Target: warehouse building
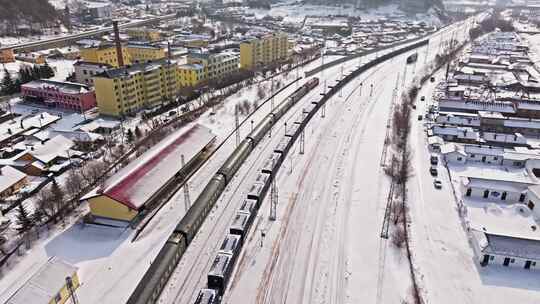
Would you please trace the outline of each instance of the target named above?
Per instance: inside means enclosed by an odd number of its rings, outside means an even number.
[[[81,199],[89,203],[91,214],[98,219],[109,219],[129,222],[136,218],[152,201],[157,192],[169,181],[174,179],[176,174],[182,169],[180,156],[184,155],[186,163],[196,158],[209,149],[215,138],[210,129],[200,125],[196,125],[186,130],[181,130],[167,137],[154,147],[109,178],[102,187],[98,187]]]
[[[56,257],[52,257],[26,282],[8,300],[5,304],[57,304],[70,303],[71,292],[76,290],[80,284],[76,267],[65,262]]]

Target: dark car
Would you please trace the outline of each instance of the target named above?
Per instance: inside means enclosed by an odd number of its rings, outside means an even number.
[[[417,118],[418,121],[421,121],[423,119],[422,115],[418,115]]]
[[[438,171],[436,167],[430,167],[430,169],[429,170],[431,175],[434,176],[438,176]]]
[[[432,83],[435,82],[435,77],[431,77],[430,80]]]
[[[437,165],[438,163],[438,157],[435,155],[431,155],[430,160],[431,165]]]
[[[422,96],[421,99],[421,101],[425,101],[425,96]]]

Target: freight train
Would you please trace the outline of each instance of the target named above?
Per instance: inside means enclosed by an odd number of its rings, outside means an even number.
[[[177,226],[140,282],[128,300],[126,304],[143,304],[156,303],[162,290],[176,266],[202,224],[228,183],[255,147],[275,123],[299,100],[319,84],[319,78],[313,78],[297,90],[282,104],[262,120],[248,136],[235,150],[214,176]],[[266,193],[260,192],[258,199],[253,199],[253,195],[246,199],[237,213],[249,213],[246,219],[245,215],[235,220],[227,236],[236,235],[240,236],[235,245],[222,246],[208,274],[209,287],[201,290],[195,303],[217,304],[226,287],[242,245],[242,238],[247,234],[262,200]],[[304,115],[302,121],[294,123],[293,129],[294,133],[288,130],[286,136],[292,138],[288,143],[280,144],[262,166],[261,173],[270,175],[268,182],[275,177],[287,153],[292,145],[309,121],[326,101],[334,95],[346,84],[365,71],[389,59],[428,44],[428,40],[424,40],[389,53],[368,62],[349,74],[334,86],[318,101],[310,103],[313,105],[303,110]],[[223,248],[229,248],[225,253]]]
[[[202,224],[229,182],[256,146],[280,118],[305,95],[319,84],[319,78],[312,78],[296,90],[282,103],[263,119],[233,152],[213,177],[176,227],[141,280],[128,300],[126,304],[142,304],[155,303],[173,271]],[[232,265],[235,264],[223,257],[218,262]]]
[[[426,42],[421,42],[412,46],[383,56],[370,62],[348,75],[319,100],[313,102],[303,109],[303,114],[300,120],[295,122],[286,131],[284,136],[276,146],[272,154],[266,159],[240,208],[236,212],[235,217],[215,258],[207,275],[207,287],[200,290],[194,304],[215,304],[220,303],[220,299],[226,289],[233,272],[236,262],[240,256],[243,243],[249,232],[267,191],[290,150],[309,122],[324,103],[337,92],[344,85],[369,68],[388,59],[403,53],[413,48],[423,45]]]

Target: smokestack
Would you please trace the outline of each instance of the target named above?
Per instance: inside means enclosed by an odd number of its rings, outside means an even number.
[[[171,45],[169,39],[167,42],[167,47],[168,57],[169,63],[171,63],[172,55]]]
[[[122,48],[120,38],[119,30],[118,25],[118,21],[114,20],[116,21],[113,21],[113,27],[115,42],[117,55],[117,59],[119,67],[123,67],[124,65]]]

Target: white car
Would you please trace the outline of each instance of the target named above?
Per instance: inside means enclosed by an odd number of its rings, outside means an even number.
[[[435,179],[433,182],[435,189],[442,189],[442,183],[439,179]]]

